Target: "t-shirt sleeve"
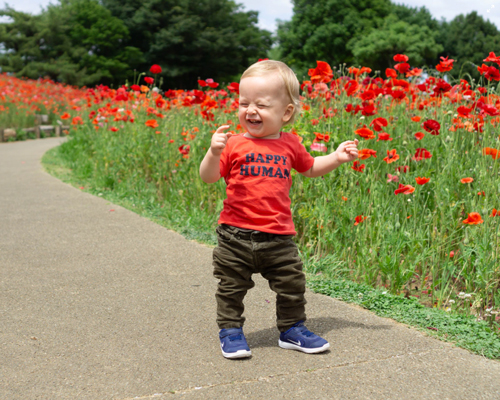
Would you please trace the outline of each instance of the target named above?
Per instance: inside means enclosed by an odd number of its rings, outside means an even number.
[[[307,171],[313,166],[314,162],[314,158],[306,149],[294,135],[295,155],[296,153],[293,167],[297,172],[302,173]]]

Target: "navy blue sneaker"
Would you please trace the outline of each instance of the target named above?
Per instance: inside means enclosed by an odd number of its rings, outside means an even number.
[[[243,358],[251,356],[251,351],[246,341],[242,328],[231,328],[229,329],[224,329],[220,330],[219,334],[222,353],[224,357],[233,359],[234,358]]]
[[[303,321],[300,321],[295,324],[288,330],[280,334],[279,345],[281,348],[301,351],[307,353],[317,353],[325,351],[330,347],[330,344],[324,339],[311,332],[304,326]]]

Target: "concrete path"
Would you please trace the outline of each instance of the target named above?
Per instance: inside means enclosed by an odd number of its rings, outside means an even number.
[[[39,161],[45,151],[61,143],[61,138],[0,144],[0,399],[177,399],[437,399],[500,399],[500,364],[431,338],[405,326],[325,296],[308,293],[308,327],[331,342],[331,352],[312,356],[277,347],[278,332],[274,325],[274,296],[263,279],[256,279],[257,286],[247,295],[245,331],[254,356],[247,360],[226,360],[221,355],[216,328],[214,294],[216,286],[211,269],[211,249],[190,241],[125,209],[60,182],[43,171]]]

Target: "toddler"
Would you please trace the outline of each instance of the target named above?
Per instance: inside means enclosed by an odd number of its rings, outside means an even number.
[[[216,296],[217,304],[217,319],[222,355],[227,358],[240,358],[252,356],[242,330],[245,319],[242,315],[244,310],[243,299],[248,290],[253,287],[252,274],[259,273],[268,281],[271,289],[276,292],[277,326],[280,332],[278,344],[281,348],[298,350],[307,353],[318,353],[327,350],[330,345],[326,340],[309,331],[305,326],[305,275],[302,271],[302,263],[292,236],[296,234],[292,219],[289,192],[292,183],[291,168],[308,177],[319,177],[333,170],[343,163],[353,161],[358,157],[357,140],[344,142],[331,154],[318,157],[311,156],[295,135],[281,131],[283,126],[294,122],[300,112],[299,83],[293,71],[283,62],[266,60],[253,64],[243,74],[240,82],[239,121],[246,133],[238,135],[224,132],[230,127],[225,125],[218,128],[212,137],[211,145],[200,166],[200,176],[205,183],[214,183],[223,176],[227,185],[227,195],[217,228],[218,244],[213,253],[214,276],[219,280]]]

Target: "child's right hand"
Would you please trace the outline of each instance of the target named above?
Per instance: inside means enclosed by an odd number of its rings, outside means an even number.
[[[232,132],[225,133],[224,130],[226,130],[231,126],[227,125],[223,125],[218,128],[212,137],[211,144],[211,150],[214,155],[219,156],[222,152],[225,147],[228,140],[233,134]]]

